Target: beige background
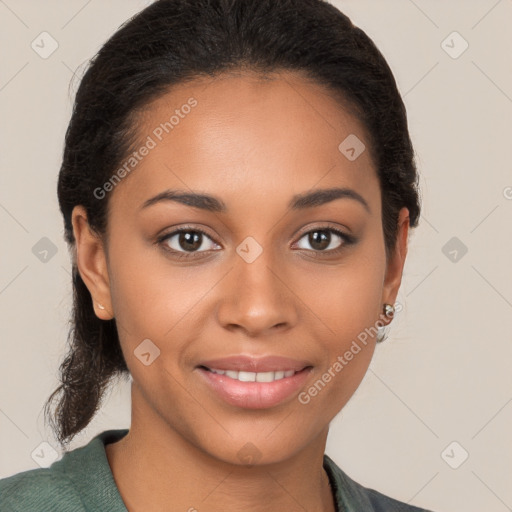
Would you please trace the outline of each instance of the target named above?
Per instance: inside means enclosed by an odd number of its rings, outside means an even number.
[[[406,104],[421,177],[423,212],[419,228],[413,233],[399,300],[404,307],[393,322],[388,341],[378,346],[371,367],[352,400],[332,423],[326,452],[356,481],[402,500],[441,512],[512,511],[512,373],[512,183],[511,160],[512,69],[510,65],[512,1],[341,0],[334,3],[373,39],[392,67]],[[0,368],[0,478],[39,466],[31,456],[34,451],[52,452],[43,442],[58,446],[43,422],[42,405],[57,383],[57,370],[64,351],[71,294],[70,267],[56,195],[56,178],[76,80],[69,86],[75,70],[79,78],[83,65],[124,21],[149,3],[141,1],[56,1],[0,0],[0,41],[3,62],[0,70],[1,158],[0,216],[2,244],[0,274],[1,347]],[[71,447],[82,445],[103,429],[129,427],[129,386],[115,387],[100,413]],[[59,43],[55,52],[44,60],[30,46],[44,30]],[[43,263],[31,250],[45,236],[56,246],[57,253]],[[464,40],[470,45],[464,53],[453,59],[463,48]],[[461,464],[466,451],[470,456]]]

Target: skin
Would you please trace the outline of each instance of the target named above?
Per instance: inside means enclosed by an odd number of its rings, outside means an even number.
[[[314,369],[302,391],[314,384],[350,346],[361,332],[382,320],[383,303],[395,304],[406,256],[409,221],[407,208],[400,210],[396,251],[387,262],[382,229],[380,187],[363,126],[336,102],[326,89],[294,73],[282,72],[265,81],[253,74],[223,75],[179,85],[149,106],[140,121],[141,142],[192,95],[199,103],[109,195],[108,235],[102,239],[88,228],[86,212],[80,205],[72,211],[79,272],[92,295],[97,316],[105,320],[116,317],[123,352],[132,376],[132,415],[130,431],[123,440],[106,446],[107,457],[122,497],[129,511],[157,510],[260,511],[335,511],[333,498],[322,462],[330,422],[353,395],[367,371],[375,346],[375,337],[370,337],[365,347],[305,406],[294,396],[268,409],[248,410],[227,404],[203,383],[195,367],[203,360],[236,354],[285,356],[311,361]],[[140,210],[145,200],[174,187],[219,196],[227,206],[227,213],[212,213],[168,200]],[[367,200],[371,214],[356,200],[340,199],[296,212],[286,207],[292,196],[312,189],[349,186]],[[316,248],[306,234],[327,225],[355,235],[358,242],[330,255]],[[188,260],[174,258],[164,247],[191,254],[177,236],[157,244],[157,237],[187,224],[207,231],[199,251]],[[355,161],[349,161],[337,147],[351,133],[366,143],[366,149]],[[145,367],[133,352],[147,337],[160,349],[160,356]],[[235,250],[250,235],[264,250],[250,265]],[[248,442],[256,446],[261,458],[250,468],[242,463],[237,452]],[[332,232],[328,251],[346,242]]]

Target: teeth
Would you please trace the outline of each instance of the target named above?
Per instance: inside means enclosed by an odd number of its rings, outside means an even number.
[[[214,373],[222,375],[244,382],[272,382],[287,377],[293,376],[296,372],[293,370],[286,371],[266,372],[259,372],[257,373],[253,372],[241,371],[223,370],[215,369],[211,368],[210,370]]]

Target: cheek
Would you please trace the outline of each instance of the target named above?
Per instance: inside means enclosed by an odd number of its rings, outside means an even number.
[[[197,328],[197,315],[200,309],[201,301],[207,291],[214,287],[218,279],[218,271],[198,266],[179,266],[167,259],[158,248],[150,247],[140,242],[132,243],[128,242],[123,245],[112,243],[110,285],[112,301],[124,353],[128,366],[134,357],[134,351],[144,339],[149,339],[159,348],[163,355],[171,345],[176,358],[193,330]],[[116,248],[122,247],[122,251]]]
[[[302,295],[317,319],[314,323],[317,329],[312,334],[312,338],[316,339],[317,349],[324,354],[322,367],[319,367],[312,387],[305,390],[301,403],[318,410],[318,415],[323,410],[333,418],[347,402],[360,384],[369,366],[375,347],[379,315],[382,310],[382,288],[385,272],[385,256],[380,254],[376,248],[369,248],[345,260],[343,264],[328,270],[324,267],[301,277]]]
[[[313,265],[306,271],[302,272],[296,276],[297,288],[301,297],[314,314],[322,321],[326,330],[332,334],[333,340],[346,340],[354,338],[363,330],[377,321],[382,308],[381,300],[385,273],[385,256],[369,247],[354,252],[338,265],[329,266],[325,265]]]

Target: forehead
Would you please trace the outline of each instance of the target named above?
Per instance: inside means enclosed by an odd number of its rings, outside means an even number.
[[[378,191],[378,184],[363,125],[338,102],[326,88],[295,73],[284,72],[265,77],[251,73],[222,75],[215,78],[198,79],[175,86],[144,109],[137,122],[138,144],[135,148],[139,154],[123,180],[116,188],[113,201],[140,205],[149,197],[169,188],[176,188],[223,194],[228,204],[230,194],[266,198],[284,195],[286,200],[293,195],[315,187],[350,186],[371,195]],[[358,152],[365,148],[356,159],[349,159],[344,151],[347,139],[350,147],[356,141]]]

